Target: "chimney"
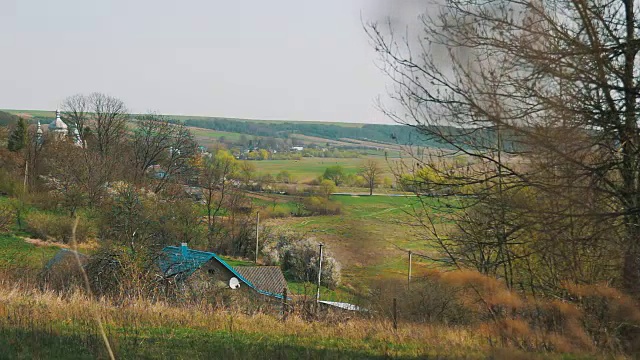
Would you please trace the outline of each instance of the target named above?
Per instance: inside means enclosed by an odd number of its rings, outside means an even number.
[[[183,259],[187,259],[188,249],[187,243],[181,243],[181,252]]]

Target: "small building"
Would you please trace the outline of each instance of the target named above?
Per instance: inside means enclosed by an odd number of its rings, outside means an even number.
[[[178,282],[184,281],[197,271],[204,271],[215,280],[224,282],[230,290],[246,288],[259,294],[275,298],[282,299],[282,292],[288,285],[279,267],[273,266],[232,267],[215,253],[196,250],[188,248],[187,244],[183,243],[180,247],[172,246],[165,247],[162,251],[163,255],[158,262],[164,278],[173,278]]]
[[[147,174],[151,177],[162,180],[163,179],[165,179],[168,175],[164,169],[159,165],[157,164],[153,164],[155,165],[149,165],[146,170]]]
[[[304,149],[304,147],[300,146],[294,146],[290,148],[292,149],[290,150],[297,151],[303,151]]]

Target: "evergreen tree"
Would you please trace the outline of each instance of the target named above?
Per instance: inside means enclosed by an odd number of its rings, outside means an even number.
[[[16,152],[24,148],[27,142],[27,123],[23,118],[19,118],[15,128],[12,132],[8,140],[8,150],[13,151],[11,152]]]

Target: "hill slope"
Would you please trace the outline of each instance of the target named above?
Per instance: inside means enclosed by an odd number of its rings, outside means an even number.
[[[397,125],[364,124],[348,123],[326,122],[288,121],[242,119],[220,117],[183,116],[175,115],[166,115],[166,117],[177,123],[183,123],[188,126],[228,133],[245,134],[251,136],[257,136],[287,138],[293,135],[299,135],[336,141],[347,139],[393,145],[415,145],[440,148],[445,146],[434,141],[426,138],[413,128],[407,126]],[[30,122],[40,121],[45,124],[54,119],[55,115],[54,111],[29,110],[4,110],[11,114],[30,117]]]

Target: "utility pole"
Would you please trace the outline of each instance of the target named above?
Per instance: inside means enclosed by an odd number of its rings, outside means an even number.
[[[25,164],[24,177],[23,188],[25,194],[27,191],[28,173],[28,161],[29,160],[25,159]]]
[[[316,302],[316,306],[318,306],[318,304],[320,297],[320,289],[321,279],[322,267],[323,249],[323,245],[321,242],[319,245],[319,254],[318,275],[317,287]]]
[[[255,264],[257,265],[258,260],[259,244],[259,211],[255,214],[257,215],[256,220],[256,241],[255,260]]]
[[[408,266],[408,289],[410,289],[410,285],[412,273],[412,253],[409,249],[408,253],[409,257]]]

